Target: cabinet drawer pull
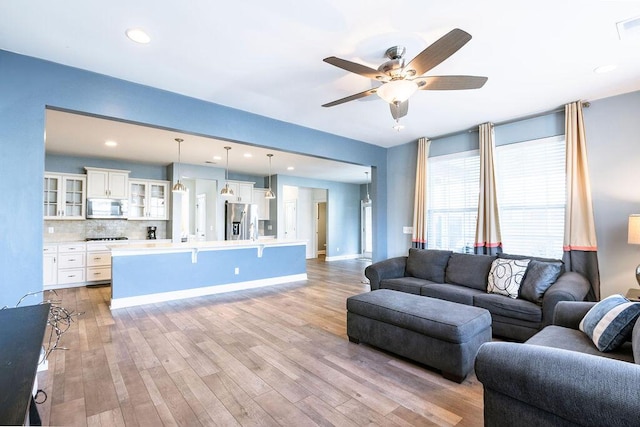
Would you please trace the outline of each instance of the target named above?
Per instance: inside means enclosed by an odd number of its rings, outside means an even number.
[[[75,275],[69,275],[68,277],[72,278],[77,276]]]
[[[94,260],[98,261],[96,260],[101,260],[101,257],[94,257]]]
[[[76,261],[76,259],[70,259],[67,261],[71,262]]]

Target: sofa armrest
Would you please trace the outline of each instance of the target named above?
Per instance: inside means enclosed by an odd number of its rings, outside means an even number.
[[[583,353],[541,346],[502,342],[490,342],[482,345],[476,358],[475,369],[478,380],[483,383],[485,404],[485,425],[508,425],[510,420],[518,421],[518,425],[527,425],[526,419],[518,412],[518,408],[526,408],[539,419],[554,420],[558,422],[600,426],[606,425],[625,426],[637,425],[640,418],[640,386],[640,366],[631,363]]]
[[[401,256],[374,263],[365,268],[365,276],[369,279],[371,290],[379,289],[380,281],[384,279],[393,278],[404,277],[405,273],[406,263],[408,256]]]
[[[575,301],[559,301],[555,307],[553,319],[553,325],[560,326],[577,330],[579,328],[579,324],[588,311],[596,304],[595,302]]]
[[[555,307],[559,301],[583,301],[589,292],[590,284],[586,278],[577,272],[564,272],[556,281],[545,293],[543,297],[543,310],[542,327],[552,324]]]

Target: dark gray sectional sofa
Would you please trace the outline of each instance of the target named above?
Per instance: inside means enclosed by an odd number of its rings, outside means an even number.
[[[508,259],[532,259],[525,275],[525,279],[528,283],[525,294],[515,298],[487,292],[488,275],[496,256],[454,253],[450,251],[419,249],[411,248],[407,256],[397,257],[372,264],[365,269],[365,274],[370,282],[371,290],[388,289],[441,299],[486,309],[491,313],[493,335],[524,342],[545,326],[552,323],[554,308],[559,301],[583,301],[589,291],[590,285],[586,278],[575,272],[566,272],[562,269],[558,278],[551,282],[545,267],[562,261],[535,257],[501,254],[497,257]]]
[[[579,330],[580,321],[595,303],[587,302],[559,302],[556,308],[553,325],[546,327],[523,344],[504,342],[492,342],[481,345],[475,363],[475,371],[478,379],[484,385],[484,421],[487,426],[590,426],[640,426],[640,320],[636,320],[631,339],[616,350],[608,352],[600,352],[586,334]]]

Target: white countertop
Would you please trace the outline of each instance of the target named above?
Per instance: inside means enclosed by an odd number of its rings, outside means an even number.
[[[176,243],[136,243],[125,245],[115,245],[111,247],[107,245],[111,251],[113,256],[125,256],[164,253],[193,252],[219,250],[227,250],[251,248],[257,248],[261,250],[266,247],[291,246],[306,245],[307,241],[303,240],[267,239],[259,239],[257,240],[210,241],[196,241]]]

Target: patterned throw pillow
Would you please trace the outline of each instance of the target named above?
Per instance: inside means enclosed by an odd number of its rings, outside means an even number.
[[[579,329],[589,336],[600,351],[605,352],[614,350],[627,340],[630,336],[636,321],[640,313],[640,303],[633,303],[621,295],[618,294],[607,297],[596,304],[589,310],[580,323]]]
[[[518,297],[519,290],[529,263],[530,259],[522,259],[518,260],[512,259],[504,259],[498,258],[493,261],[491,267],[488,277],[488,283],[487,292],[505,295],[515,299]]]

